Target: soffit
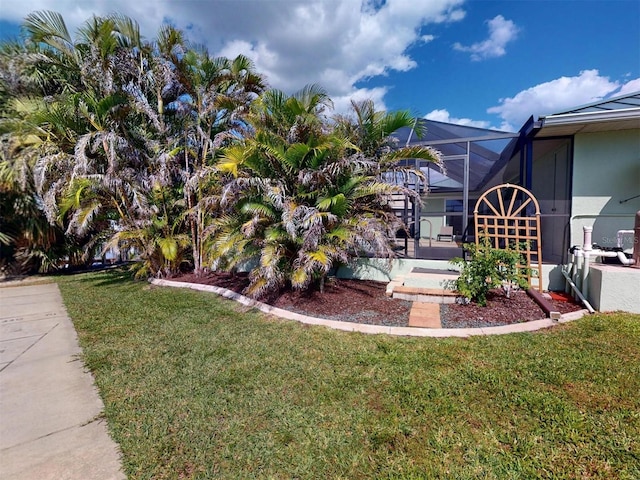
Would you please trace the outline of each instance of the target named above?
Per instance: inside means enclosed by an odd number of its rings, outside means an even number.
[[[600,121],[589,121],[588,119],[578,120],[574,123],[551,124],[545,123],[541,129],[536,135],[536,138],[540,138],[558,136],[574,135],[578,133],[591,133],[607,131],[612,131],[632,129],[640,129],[640,116],[633,118],[615,119],[611,119]],[[553,117],[546,117],[550,119]]]

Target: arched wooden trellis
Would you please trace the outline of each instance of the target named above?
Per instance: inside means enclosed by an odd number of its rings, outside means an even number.
[[[540,209],[536,198],[526,189],[517,185],[503,184],[487,190],[477,201],[474,209],[475,241],[478,245],[481,237],[488,237],[492,246],[496,248],[511,248],[519,251],[524,262],[517,267],[523,272],[531,288],[536,288],[542,292],[542,283],[541,279],[542,265],[540,226]]]

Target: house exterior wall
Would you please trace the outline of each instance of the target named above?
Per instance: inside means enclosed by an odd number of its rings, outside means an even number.
[[[616,231],[623,229],[633,229],[635,213],[640,209],[640,198],[628,199],[640,193],[640,129],[577,134],[574,140],[573,173],[572,178],[573,192],[570,226],[570,245],[583,245],[583,226],[593,226],[592,242],[604,247],[616,247]],[[631,238],[628,236],[624,248],[631,248]]]

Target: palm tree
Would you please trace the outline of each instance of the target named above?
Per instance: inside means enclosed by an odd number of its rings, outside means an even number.
[[[412,159],[424,160],[432,163],[441,164],[441,153],[430,147],[402,147],[395,144],[392,134],[402,128],[412,128],[419,138],[425,134],[424,126],[410,115],[408,111],[398,111],[392,112],[376,111],[373,100],[364,100],[359,102],[351,101],[353,115],[336,116],[334,119],[336,123],[336,130],[350,139],[359,149],[365,157],[377,159],[385,168],[392,168],[397,166],[400,161]]]
[[[70,78],[32,119],[42,130],[48,147],[40,157],[36,168],[40,174],[38,185],[45,201],[44,206],[50,220],[63,223],[68,236],[82,236],[93,230],[101,222],[103,228],[111,223],[107,219],[119,218],[124,223],[134,223],[146,207],[145,194],[147,179],[140,175],[149,161],[149,152],[145,151],[146,135],[135,128],[135,112],[131,109],[127,92],[120,87],[138,70],[137,58],[130,54],[131,45],[137,46],[139,35],[135,33],[135,24],[121,17],[91,18],[79,31],[79,40],[72,41],[61,16],[53,12],[37,12],[27,17],[25,24],[32,42],[46,46],[47,51],[61,63],[69,65]],[[120,30],[128,32],[133,39],[124,40],[124,35]]]
[[[417,186],[418,182],[426,183],[426,180],[419,169],[410,168],[412,161],[418,160],[436,164],[442,169],[443,165],[440,152],[431,147],[417,146],[398,146],[392,134],[402,128],[411,128],[419,139],[426,133],[425,126],[411,116],[408,111],[397,111],[393,112],[377,111],[372,100],[364,100],[359,102],[351,101],[352,114],[338,116],[334,118],[337,131],[346,136],[357,146],[365,157],[377,161],[380,167],[379,177],[386,182]],[[415,189],[400,197],[406,197],[413,203],[421,201]],[[406,224],[402,226],[405,231],[409,231]]]
[[[212,58],[205,49],[196,50],[190,49],[180,58],[173,59],[177,64],[181,86],[181,94],[167,106],[167,111],[171,114],[178,131],[174,137],[175,145],[174,151],[180,153],[182,159],[181,170],[191,241],[194,270],[198,275],[203,268],[205,253],[203,239],[209,218],[216,215],[216,198],[221,190],[217,172],[213,167],[213,160],[217,149],[237,137],[231,132],[243,130],[245,125],[243,118],[250,104],[264,88],[262,77],[255,73],[253,63],[242,55],[232,60],[222,57]],[[176,39],[175,35],[165,34],[167,41]],[[173,49],[162,48],[169,51]]]
[[[173,178],[164,174],[166,156],[159,146],[168,143],[160,141],[167,130],[162,123],[162,116],[140,105],[149,103],[149,77],[164,78],[167,70],[149,72],[159,62],[153,62],[151,46],[142,43],[137,23],[123,16],[93,17],[80,29],[76,41],[71,38],[61,16],[54,12],[35,12],[25,19],[25,29],[29,35],[26,41],[27,48],[45,53],[29,57],[28,67],[44,82],[31,82],[30,95],[49,95],[27,119],[42,140],[35,169],[36,185],[43,199],[43,207],[50,221],[63,227],[68,238],[88,237],[86,257],[93,258],[93,250],[114,231],[138,230],[151,223],[160,206],[153,205],[152,189],[158,185],[163,187],[172,186]],[[57,71],[64,71],[64,76],[57,75]]]
[[[49,223],[40,206],[41,200],[36,191],[33,180],[33,151],[38,145],[37,136],[26,137],[24,143],[18,143],[15,139],[3,133],[0,151],[0,271],[10,274],[44,272],[57,268],[62,258],[68,254],[70,245],[65,240],[62,230]],[[6,122],[0,122],[1,128],[6,126]]]
[[[43,140],[44,132],[32,119],[45,105],[41,95],[34,95],[39,86],[30,75],[28,58],[33,49],[24,50],[21,45],[11,42],[0,47],[0,91],[2,98],[0,110],[0,260],[1,268],[10,273],[28,273],[51,270],[59,267],[65,257],[74,259],[80,246],[79,239],[66,238],[59,226],[49,222],[43,210],[43,199],[37,190],[35,177],[36,163],[46,144]]]
[[[232,269],[242,263],[258,258],[258,266],[251,271],[247,294],[258,297],[288,286],[302,290],[318,284],[322,290],[325,278],[332,269],[363,254],[390,258],[394,255],[391,240],[400,223],[389,207],[389,197],[394,194],[416,195],[403,186],[384,182],[382,162],[372,149],[362,149],[323,116],[332,101],[320,87],[311,85],[290,97],[275,89],[264,93],[254,105],[249,120],[254,132],[241,143],[225,148],[217,168],[233,177],[224,188],[222,201],[227,213],[216,222],[214,249],[219,268]],[[384,159],[391,163],[393,152],[386,152]],[[427,150],[413,152],[427,157]],[[437,161],[437,157],[429,150],[431,160]],[[379,145],[388,139],[377,140]]]
[[[212,165],[216,149],[236,136],[229,132],[246,127],[242,119],[250,103],[263,89],[263,81],[249,60],[241,56],[233,60],[210,57],[206,51],[190,48],[181,32],[171,27],[162,27],[156,42],[143,42],[136,22],[124,16],[91,17],[79,30],[75,39],[70,36],[62,17],[54,12],[35,12],[25,19],[25,30],[28,35],[23,51],[30,51],[19,70],[30,80],[28,94],[47,98],[29,118],[42,142],[35,169],[38,188],[49,220],[62,226],[69,237],[91,236],[96,244],[114,234],[116,239],[136,244],[152,274],[166,274],[177,265],[173,251],[178,247],[183,257],[190,244],[196,271],[201,269],[204,248],[201,241],[218,185],[218,175]],[[187,230],[190,234],[190,243],[183,240]],[[164,265],[158,272],[152,271],[159,265]]]
[[[175,275],[188,261],[187,255],[190,239],[184,228],[184,205],[178,189],[157,185],[152,189],[150,206],[147,216],[149,220],[132,225],[118,231],[107,241],[105,248],[115,248],[121,251],[136,251],[140,257],[140,261],[133,264],[132,269],[135,273],[135,278],[160,277],[169,277]]]

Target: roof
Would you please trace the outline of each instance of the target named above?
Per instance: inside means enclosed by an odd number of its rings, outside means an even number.
[[[566,114],[579,113],[600,112],[605,111],[620,110],[632,108],[640,108],[640,91],[615,97],[572,108],[571,110],[556,113],[550,116]]]
[[[640,91],[599,101],[554,114],[540,117],[540,124],[537,130],[536,138],[544,137],[573,135],[577,133],[590,133],[594,132],[633,129],[640,129]]]

